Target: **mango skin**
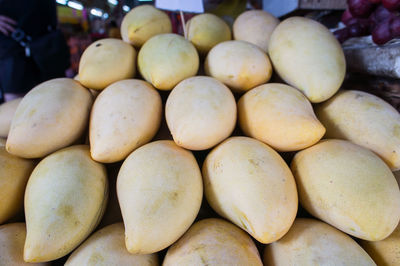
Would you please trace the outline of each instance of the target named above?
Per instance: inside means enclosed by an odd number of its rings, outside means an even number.
[[[239,125],[246,135],[257,139],[269,145],[277,151],[292,151],[304,149],[314,144],[320,140],[325,133],[325,129],[315,116],[312,106],[306,97],[300,92],[294,88],[284,84],[274,83],[261,85],[247,92],[240,99],[238,103]]]
[[[204,66],[206,74],[215,78],[222,82],[229,87],[235,92],[243,92],[267,82],[271,78],[272,72],[272,66],[268,57],[260,48],[253,44],[243,41],[239,41],[234,40],[220,43],[213,47],[208,54],[205,61]]]
[[[194,44],[200,55],[204,56],[216,45],[221,42],[231,40],[231,31],[227,23],[223,20],[217,16],[213,14],[204,13],[195,16],[189,20],[186,24],[187,36],[188,40]]]
[[[90,120],[89,131],[91,155],[94,160],[105,163],[110,163],[119,161],[125,159],[133,150],[150,141],[156,133],[159,127],[162,115],[162,105],[161,98],[157,91],[148,83],[144,81],[131,79],[119,81],[109,86],[97,97],[92,109]]]
[[[138,68],[144,79],[160,90],[170,90],[181,81],[192,76],[195,76],[199,67],[199,57],[196,48],[187,40],[181,36],[176,34],[161,34],[153,37],[145,43],[139,52],[138,59]]]
[[[316,114],[327,130],[326,137],[331,138],[345,139],[369,149],[373,151],[381,157],[393,171],[400,169],[400,114],[393,106],[381,99],[373,95],[360,91],[351,90],[349,91],[341,91],[326,102],[316,107]]]
[[[235,19],[233,26],[233,34],[235,40],[240,40],[249,42],[256,45],[260,48],[267,53],[268,51],[268,45],[273,31],[277,26],[281,22],[271,14],[263,10],[250,10],[244,12]]]
[[[199,76],[185,79],[177,85],[168,96],[165,109],[166,120],[175,142],[178,145],[191,150],[203,150],[211,148],[230,136],[236,124],[237,109],[235,99],[231,91],[223,84],[219,81],[210,77]]]
[[[144,266],[158,266],[158,258],[157,254],[141,255],[134,255],[129,253],[126,249],[124,241],[124,227],[122,223],[117,223],[108,226],[96,232],[91,236],[77,249],[72,253],[66,262],[64,266],[79,266],[83,265],[92,266],[117,266],[121,265]]]
[[[359,242],[364,249],[372,258],[378,265],[383,266],[400,265],[400,223],[390,236],[380,241],[363,241]]]
[[[389,236],[396,227],[400,219],[400,190],[392,173],[386,164],[374,153],[362,147],[347,141],[330,139],[321,142],[296,154],[291,164],[291,168],[296,180],[301,204],[310,214],[346,233],[359,238],[371,241],[379,241]]]
[[[366,252],[349,236],[329,225],[314,219],[297,218],[288,233],[278,241],[270,244],[265,247],[264,256],[263,260],[265,265],[277,266],[292,265],[376,265]]]
[[[21,102],[22,98],[17,98],[10,101],[4,103],[0,105],[0,137],[5,138],[7,138],[11,125],[12,119],[19,104]]]
[[[8,153],[3,145],[0,149],[0,225],[11,218],[23,209],[24,195],[27,182],[35,166],[35,161],[17,157]]]
[[[273,32],[269,43],[268,52],[275,70],[285,82],[303,92],[312,103],[317,103],[322,102],[328,99],[336,93],[340,87],[344,79],[346,70],[346,64],[344,54],[341,46],[332,33],[324,26],[318,22],[304,17],[290,17],[279,24]]]
[[[43,262],[57,259],[66,255],[78,246],[97,226],[104,212],[108,197],[108,182],[105,167],[91,159],[88,145],[78,145],[63,149],[45,158],[36,166],[29,179],[25,194],[25,211],[27,230],[27,235],[24,248],[24,260],[28,262]]]
[[[232,224],[221,219],[211,218],[199,221],[192,225],[186,233],[175,243],[169,248],[163,262],[163,266],[181,265],[207,265],[211,266],[226,265],[257,265],[262,266],[262,264],[257,248],[251,238],[243,231]]]
[[[117,193],[125,228],[125,244],[128,251],[133,254],[149,254],[157,252],[169,246],[179,239],[194,221],[199,211],[202,199],[203,188],[200,169],[192,153],[178,146],[171,140],[151,142],[137,149],[129,155],[122,165],[117,180]]]
[[[28,265],[37,266],[41,266],[50,265],[50,263],[28,263],[23,260],[23,252],[24,244],[26,236],[26,228],[25,223],[13,223],[0,226],[0,264],[5,266],[9,265],[16,266],[30,266]]]
[[[288,231],[296,216],[298,204],[296,185],[290,169],[277,152],[265,144],[257,140],[246,137],[230,137],[212,150],[207,156],[202,169],[206,199],[211,207],[220,215],[246,231],[258,241],[265,244],[273,242],[279,239]]]
[[[121,33],[122,39],[126,42],[131,44],[137,48],[140,48],[147,40],[156,35],[166,33],[172,33],[172,25],[170,19],[168,15],[162,11],[150,5],[142,5],[134,8],[126,14],[122,21],[121,26]]]
[[[89,115],[93,102],[92,96],[88,90],[72,79],[64,78],[60,78],[47,81],[38,85],[27,94],[20,103],[13,118],[8,138],[6,144],[6,150],[10,153],[19,157],[28,158],[41,158],[55,151],[70,145],[76,141],[83,133],[87,126]]]
[[[81,57],[79,65],[79,82],[84,86],[90,89],[101,90],[113,83],[120,80],[132,78],[135,76],[136,70],[136,61],[137,53],[135,48],[119,39],[108,38],[106,39],[101,39],[91,44],[84,52]]]

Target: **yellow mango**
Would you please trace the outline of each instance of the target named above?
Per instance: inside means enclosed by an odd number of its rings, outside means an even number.
[[[57,150],[70,145],[80,138],[87,126],[89,115],[93,102],[92,96],[88,90],[72,79],[64,78],[60,78],[47,81],[38,85],[34,88],[23,98],[18,107],[13,118],[8,138],[6,144],[6,148],[8,152],[14,155],[25,158],[38,158],[43,157]]]
[[[195,47],[186,39],[176,34],[161,34],[153,37],[145,43],[139,52],[138,59],[138,69],[145,80],[149,82],[158,89],[163,90],[170,90],[181,81],[192,76],[196,75],[199,67],[199,57]]]
[[[117,184],[117,193],[125,228],[125,242],[127,250],[134,254],[149,254],[157,252],[169,246],[179,239],[194,221],[199,211],[202,199],[203,188],[200,170],[194,157],[191,152],[179,147],[172,141],[157,141],[145,145],[137,149],[129,155],[123,164],[118,175]]]
[[[84,52],[81,57],[79,65],[79,82],[84,86],[91,89],[101,90],[115,82],[120,80],[132,78],[134,77],[136,70],[136,60],[137,52],[131,45],[119,39],[108,38],[106,39],[101,39],[91,44]]]
[[[227,23],[216,15],[207,13],[203,13],[195,16],[188,21],[186,25],[187,36],[188,40],[194,44],[198,51],[202,55],[206,55],[212,47],[221,42],[231,40],[231,31]]]
[[[290,228],[297,214],[298,201],[295,181],[289,168],[279,154],[265,144],[257,140],[246,137],[231,137],[212,150],[207,156],[202,169],[206,197],[209,204],[218,214],[232,222],[247,232],[257,240],[263,244],[274,242],[283,236]]]
[[[332,33],[324,26],[318,22],[304,17],[290,17],[279,24],[273,32],[269,43],[268,52],[275,70],[285,82],[303,92],[312,103],[316,103],[324,101],[328,99],[336,93],[340,87],[344,79],[346,70],[346,64],[344,54],[341,46]]]
[[[232,224],[221,219],[212,218],[199,221],[192,225],[179,241],[172,245],[168,250],[163,263],[164,266],[181,265],[207,265],[211,266],[230,265],[240,265],[263,266],[256,246],[250,237],[243,231]]]
[[[400,190],[392,173],[387,165],[374,153],[362,147],[347,141],[330,139],[323,141],[296,154],[292,162],[291,168],[296,180],[300,202],[305,209],[314,216],[332,225],[338,229],[353,236],[363,239],[373,241],[381,240],[389,236],[396,227],[400,219]]]
[[[130,254],[125,247],[124,236],[124,227],[122,223],[117,223],[108,226],[96,232],[90,237],[77,249],[72,253],[66,262],[64,266],[80,266],[84,265],[89,266],[109,266],[113,265],[117,266],[121,265],[144,266],[158,266],[158,259],[157,254],[139,255]]]
[[[9,266],[40,266],[51,265],[48,263],[28,263],[23,260],[23,252],[26,235],[26,228],[25,223],[14,223],[10,224],[7,224],[0,226],[0,265]]]
[[[301,265],[360,265],[358,266],[376,265],[372,259],[368,255],[353,239],[342,232],[329,225],[314,219],[310,219],[298,218],[285,236],[278,241],[267,245],[264,252],[264,264],[272,266]]]
[[[30,175],[35,165],[34,161],[20,158],[8,153],[4,147],[0,147],[0,225],[11,218],[23,209],[23,202],[25,189]]]
[[[202,150],[211,148],[225,139],[230,136],[236,124],[236,104],[235,99],[231,91],[223,84],[214,78],[201,76],[186,79],[178,84],[169,95],[166,104],[166,120],[174,140],[178,145],[190,150]]]
[[[6,102],[0,105],[0,137],[7,138],[10,128],[12,120],[13,117],[18,106],[22,99],[23,98],[16,98],[16,99]]]
[[[271,14],[263,10],[249,10],[244,12],[235,19],[233,26],[233,34],[235,40],[240,40],[249,42],[255,44],[265,52],[268,52],[268,46],[273,30],[276,28],[280,21],[275,17]]]
[[[379,266],[385,266],[400,265],[400,223],[390,236],[380,241],[366,241],[364,240],[360,242],[361,245],[365,250]]]
[[[106,88],[96,99],[91,112],[89,131],[91,155],[94,160],[105,163],[109,163],[119,161],[124,159],[136,148],[150,141],[157,132],[160,124],[162,113],[162,105],[161,98],[157,91],[148,83],[144,81],[131,79],[119,81]]]
[[[97,226],[104,212],[108,196],[108,182],[105,167],[91,159],[88,145],[79,145],[69,147],[56,152],[43,159],[32,172],[28,182],[25,194],[25,211],[27,231],[27,235],[24,250],[24,260],[28,262],[43,262],[57,259],[66,255],[78,246]]]
[[[388,103],[381,99],[364,91],[341,91],[328,101],[316,107],[316,114],[327,130],[326,137],[331,138],[345,139],[371,150],[380,156],[389,166],[394,171],[400,169],[400,115],[398,111]]]
[[[142,5],[134,8],[129,12],[125,16],[122,21],[121,26],[121,35],[123,40],[133,45],[139,49],[147,40],[156,35],[164,33],[172,33],[172,25],[169,17],[167,14],[151,5]]]
[[[253,44],[243,41],[238,41],[228,41],[220,43],[211,49],[206,58],[204,65],[206,74],[215,78],[222,82],[236,92],[243,92],[267,82],[270,78],[272,74],[272,66],[268,57],[260,48]]]
[[[241,128],[246,135],[257,139],[269,145],[279,151],[290,151],[301,150],[314,144],[320,140],[325,133],[325,129],[315,116],[312,106],[306,97],[300,92],[294,88],[283,84],[273,83],[261,85],[249,91],[241,97],[238,103],[239,124]]]

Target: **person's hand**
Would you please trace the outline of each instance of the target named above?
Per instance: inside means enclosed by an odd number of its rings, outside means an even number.
[[[16,21],[8,17],[0,15],[0,32],[7,36],[11,33],[15,31],[14,25],[18,24],[17,23]]]

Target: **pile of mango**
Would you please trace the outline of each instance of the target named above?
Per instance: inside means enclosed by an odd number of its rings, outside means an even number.
[[[104,39],[94,42],[82,55],[78,77],[49,80],[35,87],[25,97],[0,105],[0,135],[5,138],[0,147],[0,265],[47,265],[62,257],[67,265],[383,265],[400,265],[400,190],[393,172],[400,169],[400,114],[390,105],[374,95],[354,90],[340,90],[347,69],[341,46],[327,28],[315,21],[302,17],[293,17],[280,21],[265,11],[253,10],[241,14],[231,27],[214,14],[199,14],[186,23],[186,37],[171,33],[171,23],[167,15],[151,6],[140,6],[130,11],[122,21],[121,32],[123,39]]]

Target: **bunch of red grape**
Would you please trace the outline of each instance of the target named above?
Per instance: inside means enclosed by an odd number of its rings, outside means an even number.
[[[335,31],[334,34],[339,41],[342,42],[352,37],[365,36],[371,34],[374,42],[379,45],[384,44],[396,37],[400,37],[400,0],[348,0],[348,9],[342,14],[342,21],[347,27]]]

